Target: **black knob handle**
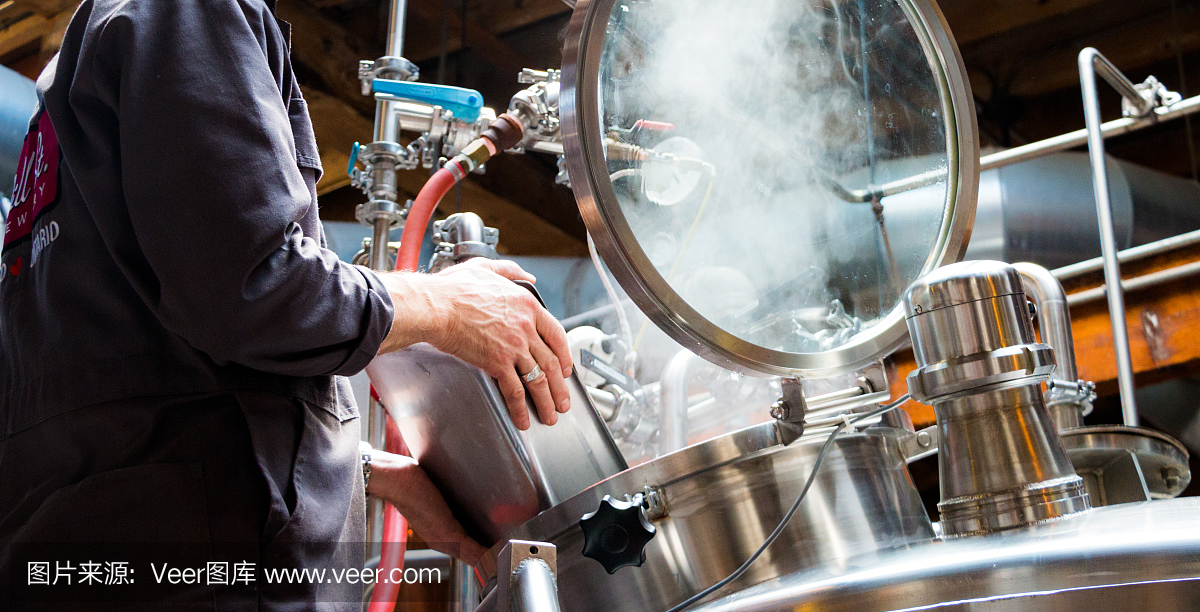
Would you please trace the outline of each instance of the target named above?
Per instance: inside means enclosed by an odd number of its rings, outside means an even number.
[[[645,560],[645,547],[656,534],[656,528],[647,520],[644,509],[640,504],[618,500],[606,495],[597,510],[582,517],[580,524],[585,539],[583,555],[600,562],[611,575],[624,566],[641,566]]]

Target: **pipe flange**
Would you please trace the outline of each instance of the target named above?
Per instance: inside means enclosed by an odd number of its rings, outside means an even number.
[[[365,164],[374,165],[380,162],[390,162],[398,164],[402,162],[407,156],[407,152],[404,146],[394,142],[376,141],[366,145],[362,145],[359,153],[359,157]]]
[[[398,205],[394,201],[375,199],[356,206],[355,217],[361,223],[373,226],[378,219],[385,219],[389,221],[391,229],[397,229],[403,225],[408,211],[407,207],[397,210]]]
[[[1038,343],[1012,346],[926,365],[912,372],[907,379],[909,391],[913,399],[923,403],[930,404],[980,392],[1034,384],[1048,380],[1055,368],[1054,352],[1048,345]]]

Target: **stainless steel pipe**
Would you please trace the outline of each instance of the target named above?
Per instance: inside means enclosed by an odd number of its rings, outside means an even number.
[[[949,536],[981,534],[1053,520],[1090,508],[1082,479],[1075,473],[1051,420],[1039,387],[1054,371],[1054,353],[1048,345],[1036,343],[1020,275],[1014,267],[1000,262],[980,261],[947,265],[917,280],[905,292],[904,305],[918,369],[908,376],[908,387],[914,399],[933,406],[938,426],[942,529]]]
[[[459,560],[453,559],[450,565],[450,579],[451,599],[449,608],[450,612],[471,612],[476,609],[480,602],[480,586],[476,578],[474,568]]]
[[[510,604],[510,612],[559,612],[559,605],[556,578],[550,566],[542,559],[528,558],[520,563],[513,573],[514,590]]]
[[[1128,80],[1105,58],[1095,49],[1089,47],[1080,52],[1078,62],[1080,74],[1089,153],[1093,174],[1093,181],[1100,232],[1100,239],[1114,346],[1117,361],[1118,381],[1124,425],[1137,426],[1139,421],[1134,393],[1134,380],[1121,281],[1105,157],[1096,79],[1098,73],[1117,90],[1128,103],[1138,110],[1139,117],[1149,111],[1154,103],[1146,101]]]
[[[372,223],[372,245],[368,265],[372,270],[385,271],[390,269],[387,244],[392,220],[378,215]],[[390,0],[386,56],[402,57],[406,8],[406,0]],[[394,163],[377,160],[374,166],[371,198],[394,201],[398,198]],[[376,107],[374,142],[395,143],[399,138],[399,124],[391,102],[378,101]],[[368,409],[368,423],[367,440],[376,449],[384,449],[386,416],[381,402],[371,400]],[[383,537],[383,505],[376,500],[369,503],[366,523],[367,537],[374,550]]]
[[[1044,267],[1028,263],[1017,263],[1012,265],[1020,276],[1022,290],[1036,304],[1038,324],[1042,342],[1052,348],[1057,366],[1051,378],[1066,384],[1055,386],[1051,384],[1047,398],[1047,405],[1057,431],[1083,426],[1082,418],[1091,408],[1087,394],[1072,393],[1064,391],[1078,385],[1078,376],[1075,358],[1073,336],[1067,298],[1062,285],[1054,275]]]
[[[659,451],[659,456],[665,455],[687,446],[688,420],[688,385],[694,366],[702,362],[700,358],[686,348],[675,354],[664,369],[661,379],[661,413]]]

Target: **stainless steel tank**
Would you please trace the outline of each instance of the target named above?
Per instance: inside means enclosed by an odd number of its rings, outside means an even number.
[[[550,542],[558,546],[559,596],[564,610],[622,612],[664,610],[728,575],[741,564],[776,526],[802,488],[828,432],[816,433],[784,447],[773,423],[767,423],[695,445],[628,470],[547,511],[514,531],[510,538]],[[809,494],[808,500],[770,551],[733,585],[743,587],[825,565],[841,566],[855,559],[876,558],[884,552],[933,540],[934,531],[906,468],[905,458],[891,436],[871,431],[838,438]],[[605,549],[605,537],[618,532],[622,545]],[[584,518],[600,511],[599,524],[590,527]],[[494,561],[480,565],[489,578],[495,571]]]
[[[805,610],[832,612],[936,611],[941,612],[1093,612],[1104,611],[1189,612],[1200,608],[1200,499],[1186,498],[1103,507],[1056,522],[985,536],[937,541],[843,566],[828,566],[734,593],[712,604],[694,609],[698,612],[779,612]]]

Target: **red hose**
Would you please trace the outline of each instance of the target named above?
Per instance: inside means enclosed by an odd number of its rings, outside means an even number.
[[[427,182],[416,198],[407,218],[397,256],[395,270],[416,271],[426,229],[438,204],[457,181],[450,171],[444,168],[438,170]],[[393,612],[399,592],[400,582],[389,580],[394,570],[403,568],[407,539],[407,522],[394,506],[385,503],[378,581],[373,592],[368,612]],[[385,450],[392,453],[409,454],[396,425],[388,415],[385,428]],[[379,399],[372,387],[372,398]]]
[[[391,579],[395,569],[403,570],[408,528],[407,522],[395,507],[388,503],[384,503],[384,517],[378,577],[367,612],[392,612],[395,608],[401,581]],[[385,451],[407,455],[408,451],[394,422],[389,415],[386,419],[385,434]]]
[[[408,213],[397,256],[396,270],[416,271],[425,232],[435,210],[443,197],[458,182],[453,174],[445,168],[441,168],[435,173],[422,188]]]

